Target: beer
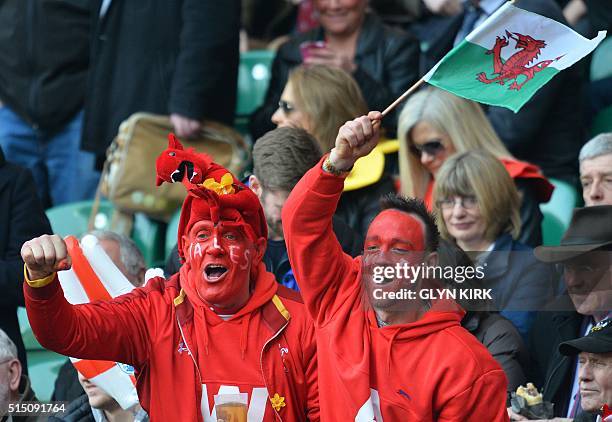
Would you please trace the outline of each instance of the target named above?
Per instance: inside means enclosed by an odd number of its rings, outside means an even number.
[[[229,403],[217,404],[216,407],[216,412],[217,422],[247,422],[247,411],[248,409],[246,404],[238,402],[227,402]]]

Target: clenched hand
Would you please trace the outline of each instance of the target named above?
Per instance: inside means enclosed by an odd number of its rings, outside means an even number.
[[[30,280],[37,280],[48,276],[55,272],[69,269],[71,266],[71,261],[67,251],[67,247],[65,242],[59,235],[44,235],[33,239],[24,243],[21,249],[21,256],[26,266],[28,276]]]

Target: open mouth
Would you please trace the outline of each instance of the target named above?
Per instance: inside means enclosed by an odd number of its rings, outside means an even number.
[[[214,282],[219,280],[224,277],[228,270],[225,266],[218,264],[210,264],[206,266],[204,271],[207,281]]]
[[[193,181],[192,180],[195,175],[193,162],[187,161],[182,161],[177,167],[177,169],[172,173],[170,177],[173,182],[181,182],[186,173],[189,181]]]

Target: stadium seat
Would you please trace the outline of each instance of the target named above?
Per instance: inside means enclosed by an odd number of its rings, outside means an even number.
[[[143,254],[147,267],[153,267],[162,266],[165,261],[164,249],[165,223],[160,222],[151,219],[144,214],[137,212],[134,216],[134,222],[131,236]]]
[[[591,126],[591,136],[593,137],[599,134],[603,133],[612,132],[612,105],[603,109],[597,113],[594,117],[593,122]]]
[[[34,336],[30,326],[25,308],[19,307],[17,312],[22,337],[25,345],[28,363],[28,371],[32,386],[38,398],[43,401],[49,401],[54,388],[54,383],[60,368],[66,360],[66,357],[45,349],[41,346]]]
[[[238,82],[237,101],[235,127],[240,133],[247,133],[248,117],[254,110],[262,104],[271,76],[271,65],[276,52],[269,50],[253,50],[241,53],[238,78]]]
[[[91,212],[93,201],[81,201],[72,203],[65,204],[47,209],[46,214],[52,226],[53,232],[63,237],[70,235],[78,237],[87,232],[89,219]],[[100,201],[98,212],[94,219],[94,229],[110,229],[111,220],[114,209],[112,204],[108,201]]]
[[[176,212],[168,224],[166,232],[165,247],[165,255],[167,258],[172,249],[177,243],[178,227],[179,226],[180,214],[181,210],[179,208]]]
[[[562,237],[569,225],[574,209],[577,205],[579,200],[579,195],[576,189],[568,183],[554,179],[550,179],[550,182],[556,187],[549,202],[541,205],[540,208],[543,214],[542,230],[543,236],[543,245],[552,246],[558,245]]]
[[[602,41],[592,54],[592,57],[590,69],[590,78],[592,82],[612,76],[612,66],[609,65],[612,63],[612,38],[608,37]]]

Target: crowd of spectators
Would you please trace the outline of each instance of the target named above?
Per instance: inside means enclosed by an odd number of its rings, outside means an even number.
[[[612,108],[612,62],[606,77],[590,81],[589,57],[556,75],[517,112],[468,100],[431,86],[423,86],[382,119],[381,112],[503,4],[503,0],[157,0],[141,3],[106,0],[5,0],[0,9],[0,287],[0,417],[11,403],[36,401],[16,309],[27,305],[34,331],[47,348],[84,358],[116,360],[136,367],[141,405],[126,409],[68,362],[60,369],[52,399],[71,403],[68,410],[53,420],[142,421],[174,413],[187,418],[220,418],[215,396],[238,385],[256,403],[262,384],[292,390],[283,397],[268,388],[253,420],[271,420],[282,411],[288,420],[399,420],[409,414],[419,420],[527,420],[515,402],[517,388],[531,381],[554,407],[547,420],[606,421],[604,410],[612,401],[612,133],[591,133],[595,113]],[[53,232],[44,209],[94,198],[107,149],[125,119],[137,111],[168,115],[178,138],[195,138],[207,119],[233,126],[240,53],[250,48],[275,50],[267,93],[249,120],[250,169],[215,191],[218,195],[236,195],[237,200],[210,202],[207,183],[188,188],[175,246],[167,258],[164,275],[145,285],[146,266],[141,251],[128,237],[109,231],[92,232],[116,267],[138,289],[116,306],[82,305],[75,311],[55,294],[56,272],[65,264],[66,245]],[[483,269],[483,279],[476,282],[418,279],[418,289],[491,290],[491,297],[452,301],[425,299],[416,306],[398,309],[374,295],[373,265],[418,264]],[[587,38],[612,27],[612,7],[603,0],[515,0],[514,5],[569,25]],[[545,244],[542,206],[551,200],[559,183],[582,195],[582,202],[562,205],[573,210],[560,244]],[[106,319],[101,332],[118,331],[106,347],[78,342],[96,338],[96,322]],[[186,396],[184,409],[158,402],[162,394]],[[231,284],[225,289],[203,291],[197,277]],[[171,372],[188,370],[188,381],[173,392]],[[171,344],[191,360],[152,354]],[[62,318],[77,340],[60,335],[53,315]],[[224,169],[212,164],[202,171],[220,183]],[[427,380],[404,385],[394,381],[414,374]],[[382,289],[406,287],[385,275]],[[396,148],[384,149],[376,140],[396,140]],[[58,307],[56,314],[43,312],[46,300]],[[274,367],[280,364],[286,375],[280,383]],[[152,330],[160,330],[161,341],[153,339]],[[383,373],[394,382],[383,387]]]

